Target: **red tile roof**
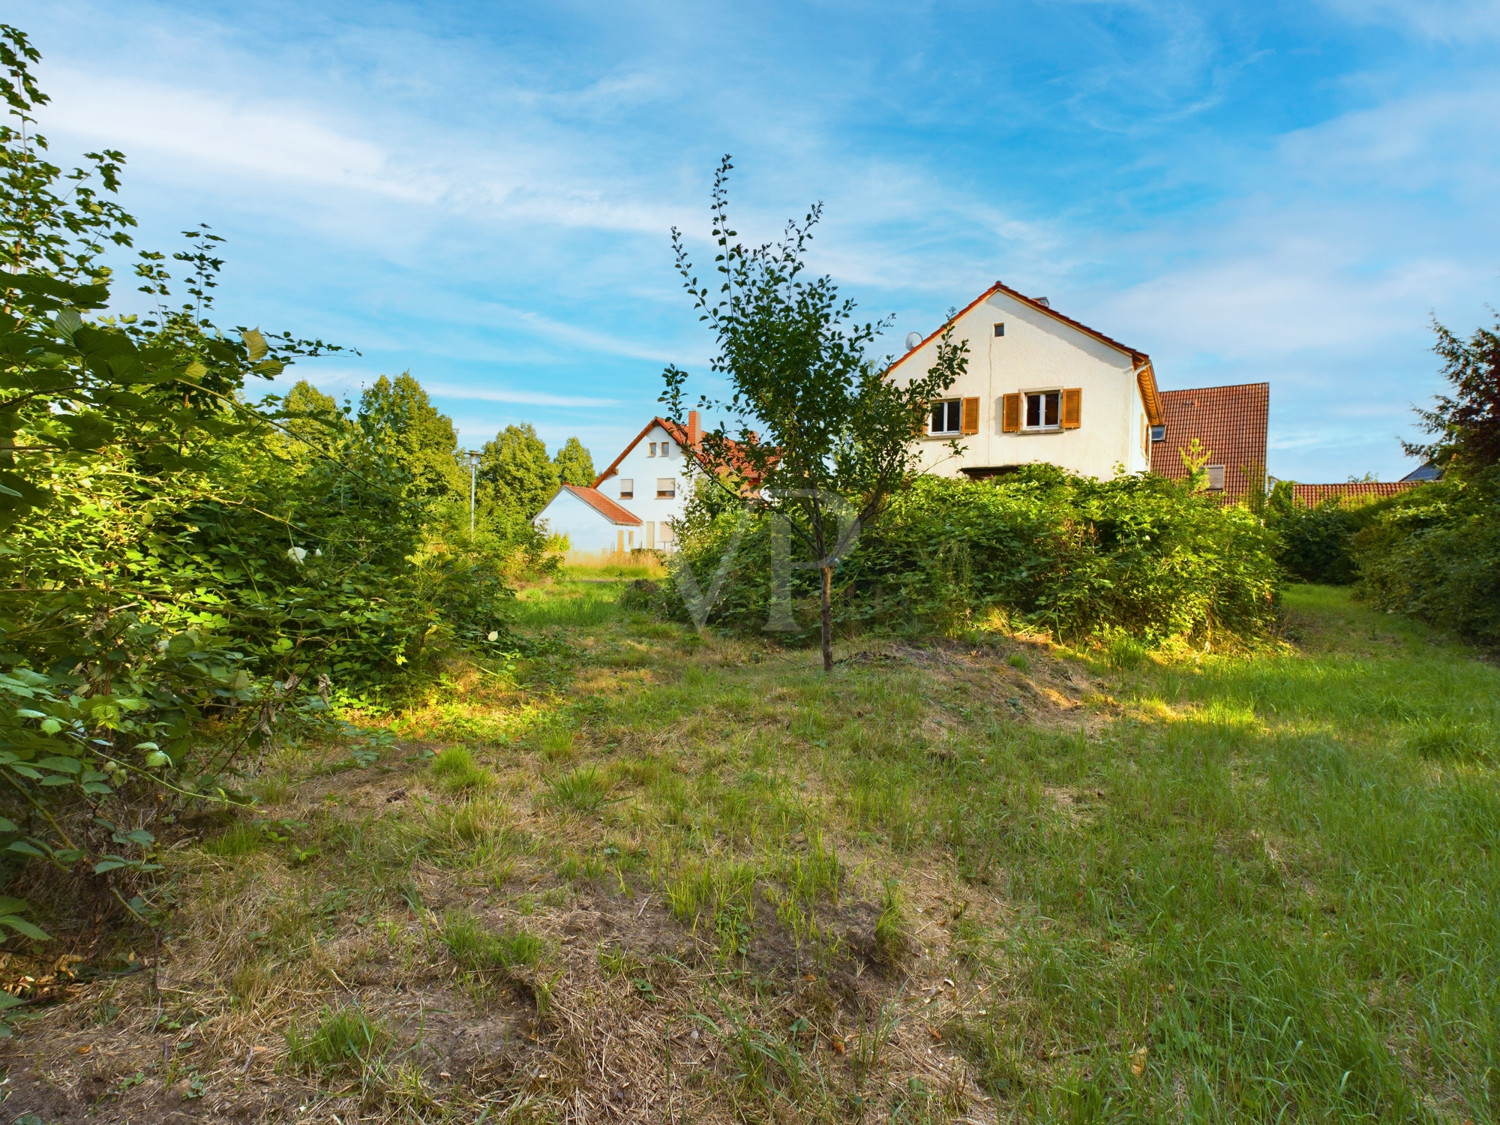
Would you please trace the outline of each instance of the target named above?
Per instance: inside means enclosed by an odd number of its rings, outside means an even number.
[[[1151,471],[1173,479],[1185,479],[1188,474],[1179,451],[1188,448],[1195,436],[1211,455],[1208,464],[1225,466],[1225,500],[1236,500],[1263,484],[1266,464],[1269,393],[1268,382],[1161,392],[1166,439],[1152,444]]]
[[[1293,483],[1292,492],[1294,501],[1307,507],[1312,507],[1335,498],[1383,499],[1404,492],[1425,482],[1421,480],[1387,482],[1352,482],[1341,484],[1307,484]]]
[[[1150,358],[1147,354],[1127,346],[1086,325],[1053,309],[1050,305],[1029,297],[997,281],[993,285],[891,365],[887,373],[894,371],[906,358],[923,345],[940,336],[945,329],[995,293],[1002,293],[1037,311],[1045,314],[1125,354],[1130,357],[1137,382],[1150,422],[1157,425],[1162,422],[1160,396]]]
[[[594,488],[565,484],[561,486],[592,507],[614,523],[638,526],[642,524],[642,520],[619,504],[605,496]]]

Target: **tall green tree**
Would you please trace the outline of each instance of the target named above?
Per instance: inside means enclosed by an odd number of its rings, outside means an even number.
[[[597,475],[590,452],[581,442],[578,437],[569,437],[554,459],[554,463],[560,482],[577,486],[591,486]]]
[[[499,506],[520,513],[529,519],[539,513],[557,490],[559,481],[558,469],[547,453],[545,446],[530,423],[507,426],[482,448],[478,471],[479,479],[484,482]]]
[[[717,283],[712,289],[695,277],[680,231],[672,229],[677,266],[700,317],[715,332],[717,348],[709,367],[731,387],[728,400],[700,399],[702,408],[738,424],[732,438],[726,421],[704,435],[703,448],[711,462],[725,467],[722,482],[745,478],[760,485],[762,503],[782,516],[820,573],[822,647],[825,671],[832,669],[831,607],[833,566],[860,526],[878,518],[894,490],[904,486],[918,469],[913,433],[919,432],[929,407],[967,368],[967,344],[943,337],[934,366],[923,376],[901,385],[887,377],[888,363],[869,352],[885,322],[856,323],[854,302],[841,297],[831,278],[809,276],[805,259],[812,230],[821,216],[821,204],[814,205],[801,222],[790,221],[780,242],[751,247],[739,242],[728,217],[727,178],[732,166],[726,155],[715,176],[711,209]],[[675,422],[683,424],[686,373],[673,366],[666,369],[663,400]]]
[[[451,419],[433,406],[426,392],[408,371],[392,380],[383,375],[362,394],[359,410],[359,423],[368,436],[387,450],[410,479],[413,495],[430,500],[454,499],[468,496],[468,475],[457,460],[457,435]]]

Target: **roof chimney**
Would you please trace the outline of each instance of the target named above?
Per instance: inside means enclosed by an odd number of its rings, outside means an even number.
[[[689,410],[688,417],[687,432],[689,446],[696,448],[701,444],[702,430],[699,410]]]

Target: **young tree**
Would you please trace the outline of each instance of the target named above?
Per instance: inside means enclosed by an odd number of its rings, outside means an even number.
[[[530,519],[540,512],[558,489],[558,471],[532,425],[525,423],[505,427],[494,439],[483,446],[478,469],[479,480],[491,487],[499,504]]]
[[[597,476],[590,453],[576,436],[569,438],[557,454],[554,462],[560,482],[577,486],[591,486]]]
[[[467,475],[456,459],[457,435],[451,420],[432,405],[426,392],[408,371],[392,380],[383,375],[362,394],[359,411],[360,424],[370,438],[390,450],[401,468],[410,476],[414,494],[425,499],[437,500],[467,496],[469,485]]]
[[[703,450],[711,462],[732,471],[717,478],[729,488],[734,477],[759,483],[761,502],[783,517],[820,572],[822,654],[825,671],[832,670],[832,568],[859,528],[878,517],[893,491],[903,486],[919,467],[912,435],[920,432],[930,406],[967,368],[967,344],[943,337],[936,362],[926,375],[902,385],[887,377],[889,361],[873,359],[867,352],[886,322],[855,323],[853,301],[841,298],[831,278],[808,275],[806,257],[812,230],[821,216],[821,204],[814,205],[801,222],[789,221],[779,243],[744,246],[728,222],[727,180],[732,164],[726,155],[715,176],[711,209],[719,286],[715,294],[695,276],[680,230],[672,231],[678,269],[698,311],[716,335],[717,349],[709,367],[730,384],[728,400],[700,399],[701,407],[729,420],[703,436]],[[682,425],[686,372],[669,366],[662,398],[674,420]]]
[[[1469,340],[1462,340],[1435,320],[1433,326],[1438,338],[1434,351],[1443,359],[1443,375],[1454,388],[1452,395],[1437,395],[1432,410],[1416,408],[1423,430],[1438,437],[1427,444],[1402,442],[1408,454],[1426,458],[1442,468],[1457,459],[1463,467],[1479,468],[1500,463],[1500,314],[1493,329],[1478,328]]]

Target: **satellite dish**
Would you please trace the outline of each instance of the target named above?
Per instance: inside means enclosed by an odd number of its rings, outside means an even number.
[[[908,333],[905,339],[905,347],[908,352],[914,349],[921,343],[923,338],[921,334],[915,331]]]

